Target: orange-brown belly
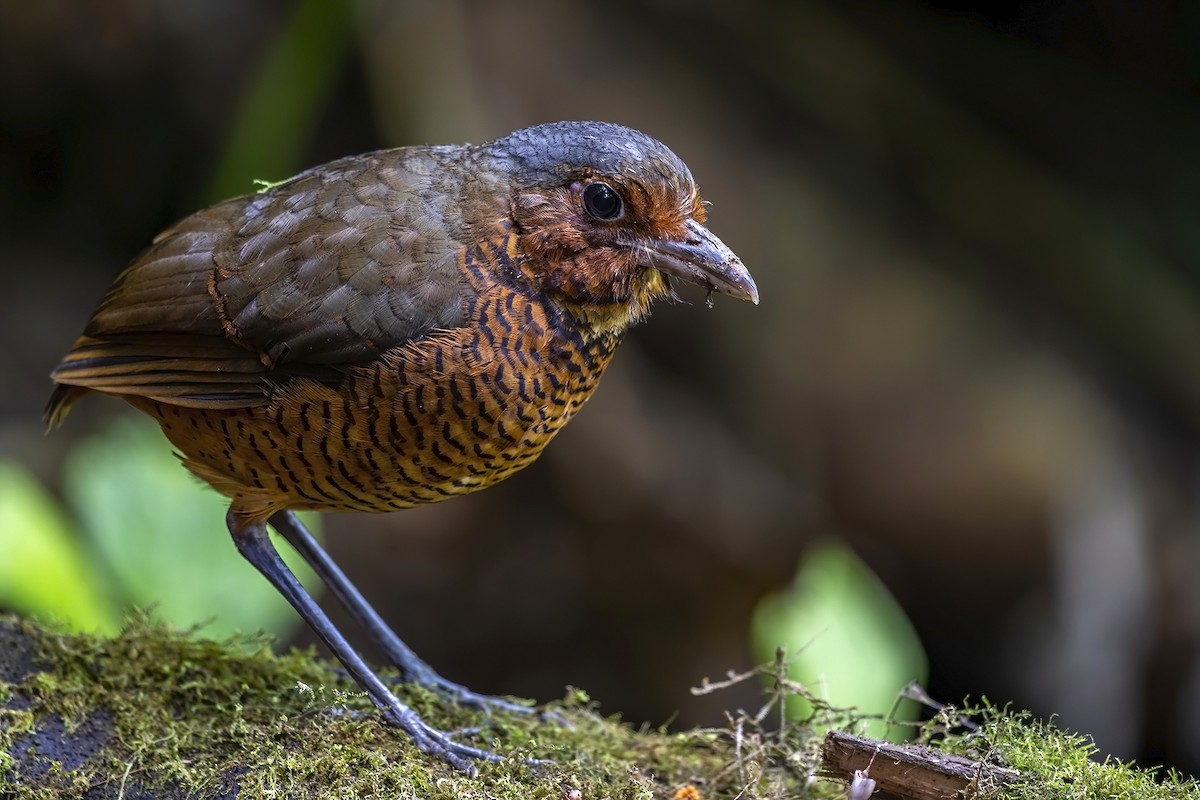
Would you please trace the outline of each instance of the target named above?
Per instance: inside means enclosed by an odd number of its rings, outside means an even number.
[[[405,347],[376,365],[353,372],[339,388],[302,380],[280,388],[268,405],[242,409],[195,409],[139,398],[129,401],[156,419],[191,471],[232,499],[232,510],[250,521],[261,521],[282,508],[359,511],[389,511],[442,500],[492,485],[528,465],[590,395],[611,356],[613,344],[580,348],[577,342],[562,342],[546,330],[521,328],[500,339],[464,329]]]

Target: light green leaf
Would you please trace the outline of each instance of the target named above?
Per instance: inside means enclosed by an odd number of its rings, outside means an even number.
[[[76,630],[111,634],[119,630],[121,614],[105,597],[96,574],[87,567],[85,555],[52,497],[23,467],[9,461],[0,461],[0,606],[47,621],[61,622]]]
[[[64,490],[93,543],[98,556],[115,576],[129,606],[154,609],[155,615],[181,628],[207,622],[201,633],[219,639],[237,630],[248,632],[262,630],[284,638],[300,622],[295,612],[265,579],[237,552],[224,521],[229,502],[189,473],[172,452],[171,446],[152,422],[138,417],[120,418],[109,430],[77,445],[66,465]],[[316,579],[285,543],[277,541],[278,548],[302,582],[312,586]]]
[[[927,669],[925,656],[913,628],[898,605],[872,572],[843,544],[830,540],[813,547],[804,559],[791,590],[764,599],[756,611],[752,630],[759,659],[769,661],[779,645],[796,654],[790,669],[790,677],[805,685],[816,695],[839,707],[854,707],[865,713],[889,714],[899,693],[911,680],[924,681]],[[874,722],[864,733],[875,737],[889,736],[902,740],[905,731]],[[906,700],[895,713],[895,720],[913,719],[916,709]],[[807,702],[801,701],[789,711],[799,718],[810,714]]]

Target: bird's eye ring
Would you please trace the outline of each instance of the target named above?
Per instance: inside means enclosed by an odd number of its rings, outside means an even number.
[[[584,209],[592,218],[602,221],[612,221],[620,218],[624,211],[624,203],[619,193],[606,183],[597,181],[589,184],[584,188],[582,196]]]

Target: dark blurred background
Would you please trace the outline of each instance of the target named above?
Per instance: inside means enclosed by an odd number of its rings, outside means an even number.
[[[83,402],[62,432],[44,438],[39,416],[50,387],[47,377],[121,267],[167,224],[207,203],[341,155],[401,144],[481,141],[539,121],[598,118],[629,124],[662,139],[688,162],[712,204],[710,226],[749,264],[763,294],[759,308],[687,292],[688,304],[665,305],[631,335],[587,409],[530,469],[497,488],[452,503],[386,516],[327,517],[329,549],[419,654],[474,689],[550,699],[573,683],[635,723],[720,724],[720,709],[754,702],[753,693],[691,698],[687,686],[753,664],[748,620],[761,598],[788,585],[807,546],[821,536],[844,539],[884,582],[911,619],[930,658],[929,691],[940,700],[986,695],[1093,734],[1102,752],[1200,772],[1200,47],[1200,4],[1184,2],[745,2],[376,2],[195,0],[46,0],[0,5],[0,261],[7,300],[0,318],[0,456],[22,463],[53,491],[72,443],[128,411],[119,401]]]

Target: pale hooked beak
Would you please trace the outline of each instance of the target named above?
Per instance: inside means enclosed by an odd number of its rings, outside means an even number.
[[[713,291],[758,304],[759,298],[757,287],[749,272],[736,255],[719,239],[700,223],[689,218],[686,232],[682,238],[660,239],[645,243],[639,249],[639,264],[656,269],[668,275],[701,285]]]

